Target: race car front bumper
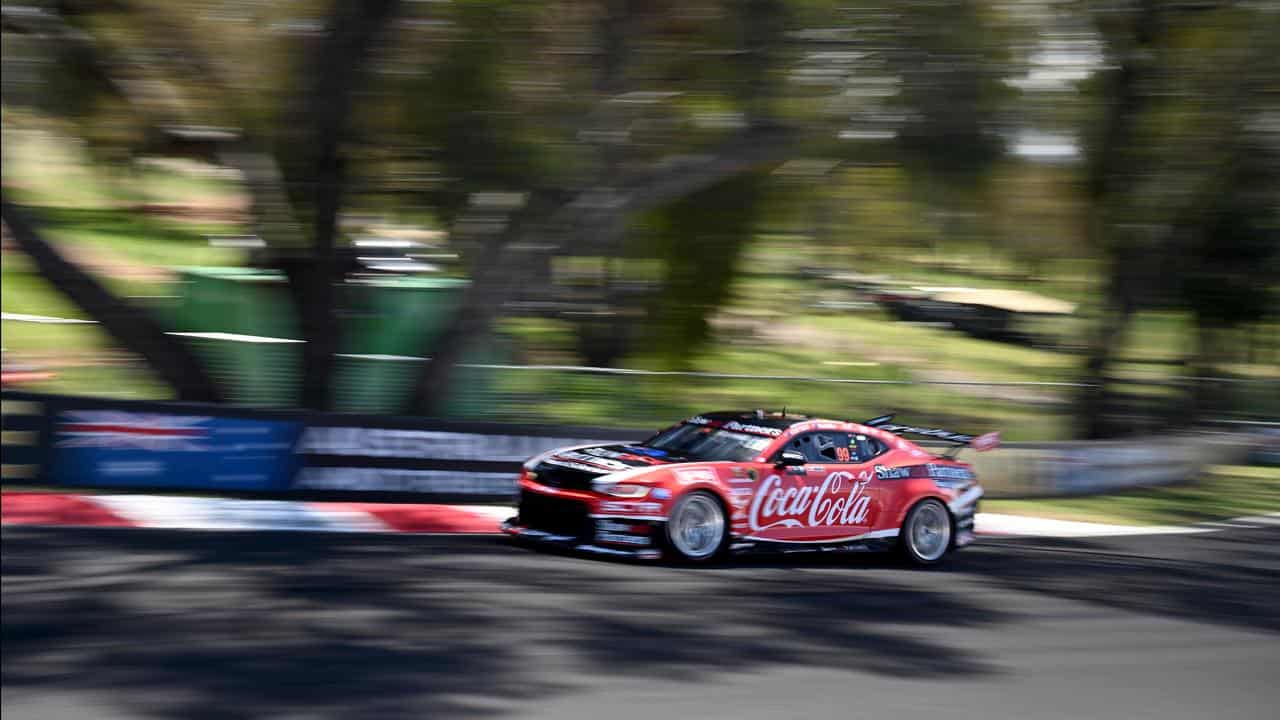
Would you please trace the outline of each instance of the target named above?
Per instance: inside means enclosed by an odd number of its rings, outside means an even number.
[[[635,503],[619,503],[589,492],[539,488],[527,483],[521,490],[517,515],[503,523],[501,528],[504,533],[519,539],[595,554],[651,560],[660,558],[662,554],[658,542],[665,523],[657,505],[637,507]],[[640,509],[650,514],[636,517]]]
[[[597,528],[603,525],[605,529],[597,529],[597,539],[589,540],[580,535],[560,534],[521,525],[518,517],[512,517],[501,523],[500,528],[502,532],[520,541],[553,546],[569,550],[593,554],[647,560],[656,560],[662,557],[661,550],[649,544],[649,539],[634,535],[636,539],[618,542],[623,537],[629,537],[608,529],[608,519],[596,519]],[[604,545],[602,538],[612,539],[611,545]],[[641,539],[646,541],[644,546],[637,545]],[[614,542],[622,546],[617,547],[611,546]]]

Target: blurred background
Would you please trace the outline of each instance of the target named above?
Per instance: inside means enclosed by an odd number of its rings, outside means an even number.
[[[1280,415],[1280,5],[1269,0],[844,0],[635,1],[393,0],[166,2],[154,0],[3,2],[3,366],[5,386],[76,394],[488,420],[651,428],[706,409],[772,407],[857,420],[883,414],[1024,441],[1116,437],[1211,422],[1275,421]]]

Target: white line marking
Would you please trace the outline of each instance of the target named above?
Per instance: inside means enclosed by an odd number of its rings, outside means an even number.
[[[82,497],[102,505],[140,526],[159,528],[219,530],[298,530],[332,532],[383,532],[391,529],[369,513],[338,507],[327,507],[322,510],[303,502],[273,500],[245,500],[218,498],[128,495],[94,495]]]
[[[977,513],[975,521],[975,533],[982,535],[1001,535],[1068,538],[1075,537],[1095,537],[1137,535],[1178,534],[1191,534],[1211,532],[1213,528],[1190,526],[1134,526],[1060,520],[1055,519],[987,513]]]
[[[217,332],[170,332],[171,335],[204,339],[256,343],[303,343],[303,340],[251,335]]]
[[[0,315],[0,320],[36,323],[43,324],[96,324],[96,321],[91,320],[64,318],[36,315],[18,313],[2,312]]]

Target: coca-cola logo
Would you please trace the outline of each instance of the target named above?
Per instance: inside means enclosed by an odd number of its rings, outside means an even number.
[[[865,491],[871,479],[871,472],[865,471],[855,474],[844,470],[830,473],[818,486],[805,484],[803,479],[786,485],[780,475],[771,475],[762,482],[750,506],[748,521],[752,532],[761,532],[775,527],[790,528],[811,528],[841,526],[854,526],[864,524],[870,511],[870,497]]]

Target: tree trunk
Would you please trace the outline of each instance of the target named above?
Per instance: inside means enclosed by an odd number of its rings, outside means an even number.
[[[123,348],[142,357],[164,382],[173,388],[179,399],[188,401],[219,402],[223,400],[222,392],[201,361],[181,338],[167,333],[147,312],[115,296],[91,275],[67,259],[42,237],[28,214],[0,196],[4,223],[23,252],[33,259],[40,274],[101,326]]]
[[[1142,0],[1131,23],[1123,27],[1120,65],[1105,78],[1106,95],[1110,101],[1098,147],[1094,148],[1087,178],[1087,191],[1092,207],[1089,244],[1109,257],[1106,298],[1099,323],[1088,346],[1082,388],[1078,396],[1075,412],[1080,434],[1087,439],[1104,438],[1115,432],[1106,418],[1109,395],[1109,368],[1115,348],[1139,304],[1138,292],[1130,272],[1129,242],[1116,232],[1125,193],[1131,185],[1134,161],[1130,149],[1137,120],[1145,105],[1140,83],[1141,65],[1148,61],[1146,54],[1156,41],[1160,26],[1156,0]]]
[[[1134,313],[1134,306],[1124,292],[1110,292],[1102,317],[1088,346],[1086,364],[1076,408],[1080,436],[1086,439],[1098,439],[1113,436],[1116,430],[1108,417],[1110,390],[1108,373],[1116,347],[1129,325]]]
[[[296,180],[309,185],[308,200],[313,213],[310,257],[283,259],[296,309],[303,347],[301,405],[309,409],[324,410],[332,407],[332,376],[342,339],[336,305],[338,284],[344,271],[337,257],[338,220],[347,179],[341,147],[349,132],[353,94],[375,46],[375,42],[399,5],[397,0],[335,0],[328,31],[309,60],[308,70],[311,90],[296,106],[303,111],[299,123],[306,129],[299,138],[303,144],[294,150],[305,160],[298,166],[303,175]]]

